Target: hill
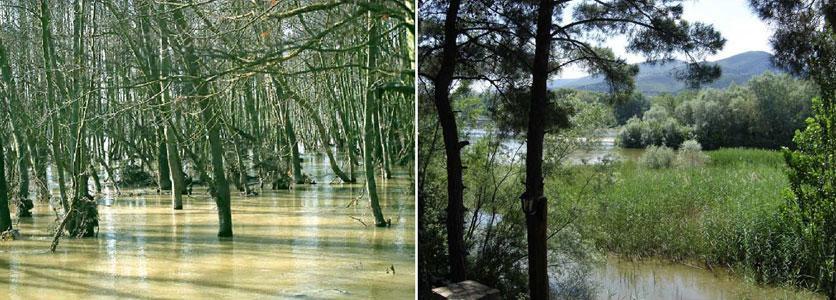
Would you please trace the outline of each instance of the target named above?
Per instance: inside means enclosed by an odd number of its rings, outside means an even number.
[[[746,82],[751,78],[767,71],[778,73],[783,71],[772,63],[772,56],[769,52],[757,51],[748,51],[724,59],[713,61],[721,67],[722,75],[719,79],[706,87],[725,88],[733,83],[742,84]],[[685,89],[685,84],[677,80],[673,76],[677,70],[684,68],[686,62],[676,60],[662,64],[639,63],[639,72],[636,77],[636,89],[647,95],[653,95],[665,92],[672,93]],[[602,77],[587,76],[582,78],[553,80],[549,82],[549,89],[566,88],[604,92],[609,90]]]

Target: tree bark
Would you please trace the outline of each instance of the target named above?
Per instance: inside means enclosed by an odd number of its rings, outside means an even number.
[[[450,279],[454,282],[464,281],[466,277],[466,266],[463,236],[464,209],[463,200],[463,174],[460,149],[466,144],[459,141],[457,125],[450,101],[450,89],[455,71],[457,52],[456,38],[458,34],[457,22],[460,0],[451,0],[446,15],[444,27],[444,36],[441,65],[440,69],[435,79],[434,101],[442,131],[446,157],[447,175],[448,182],[447,186],[448,200],[446,224],[448,239],[448,259],[450,267]]]
[[[189,32],[187,32],[188,25],[181,10],[174,10],[174,18],[179,28],[182,41],[181,47],[186,65],[186,69],[191,80],[186,89],[192,96],[199,97],[199,102],[202,110],[201,115],[207,133],[212,163],[215,200],[217,205],[219,220],[218,237],[233,237],[229,185],[225,175],[222,144],[219,133],[220,127],[219,120],[214,110],[214,103],[208,89],[208,83],[201,80],[201,74],[198,59],[194,52],[193,41]]]
[[[377,93],[374,86],[376,79],[376,75],[378,48],[379,39],[378,32],[377,17],[372,12],[368,12],[368,35],[369,39],[368,48],[368,55],[366,63],[367,69],[367,78],[364,108],[363,147],[364,165],[366,180],[366,187],[375,220],[376,226],[383,227],[387,225],[381,210],[376,185],[375,170],[373,154],[375,148],[373,144],[375,140],[375,125],[373,121],[376,109],[376,103]]]
[[[522,196],[522,208],[526,218],[528,253],[529,290],[531,299],[549,299],[549,284],[547,268],[547,201],[544,195],[542,161],[545,125],[544,121],[545,117],[544,113],[548,97],[547,83],[549,58],[551,47],[551,31],[553,8],[554,4],[552,0],[540,0],[537,21],[537,28],[535,40],[535,53],[532,72],[532,82],[527,135],[526,172],[525,191]]]
[[[64,176],[63,156],[61,148],[60,129],[57,122],[60,115],[60,110],[55,100],[56,90],[56,86],[55,82],[58,81],[54,73],[55,63],[54,65],[52,50],[53,48],[51,31],[50,27],[51,21],[50,9],[46,0],[41,0],[40,4],[42,40],[42,46],[47,87],[46,95],[48,104],[52,110],[52,114],[49,118],[50,120],[52,143],[51,151],[53,162],[56,166],[54,174],[57,174],[60,196],[62,207],[66,214],[69,210],[69,204],[66,193],[66,181]]]
[[[32,217],[30,210],[33,204],[29,197],[29,163],[25,136],[23,136],[20,121],[17,116],[13,115],[13,111],[20,111],[18,106],[20,101],[17,98],[17,86],[12,75],[4,43],[1,39],[0,41],[0,72],[2,72],[2,79],[6,87],[6,96],[3,104],[5,113],[9,118],[15,144],[16,145],[19,159],[18,164],[18,174],[19,178],[17,198],[18,196],[18,217]],[[14,110],[12,105],[19,109]]]
[[[291,158],[291,165],[294,181],[297,184],[305,184],[303,173],[302,172],[300,155],[297,138],[294,130],[289,108],[289,103],[286,103],[282,108],[284,123],[284,127]]]
[[[12,225],[10,213],[9,208],[9,203],[7,195],[7,186],[5,174],[5,163],[4,142],[2,136],[0,136],[0,232],[8,231],[12,229]]]

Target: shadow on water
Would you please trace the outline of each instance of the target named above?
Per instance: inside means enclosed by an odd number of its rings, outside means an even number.
[[[98,239],[63,239],[56,253],[47,252],[51,238],[49,228],[56,216],[47,205],[36,205],[34,217],[17,223],[23,239],[0,243],[0,281],[9,287],[0,298],[43,299],[58,298],[133,298],[156,299],[187,298],[285,298],[326,299],[345,297],[394,299],[414,297],[414,263],[414,196],[407,170],[398,170],[393,179],[379,181],[379,191],[384,215],[393,220],[392,228],[365,227],[353,218],[372,224],[372,216],[366,200],[362,199],[354,206],[346,207],[352,200],[365,194],[364,184],[328,184],[328,163],[313,159],[306,172],[315,176],[319,184],[288,191],[264,191],[257,197],[242,197],[234,192],[232,201],[234,238],[217,239],[217,214],[213,200],[201,190],[191,197],[184,198],[184,210],[174,212],[168,195],[147,194],[135,196],[106,195],[99,206],[100,224]]]

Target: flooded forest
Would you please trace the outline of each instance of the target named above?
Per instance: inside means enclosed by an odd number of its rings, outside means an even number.
[[[225,1],[5,0],[0,3],[0,231],[0,280],[4,286],[0,298],[279,298],[411,298],[415,293],[414,100],[415,60],[414,3],[410,1]]]

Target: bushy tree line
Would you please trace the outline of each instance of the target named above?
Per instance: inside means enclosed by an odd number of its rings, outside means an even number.
[[[687,92],[676,95],[661,95],[651,99],[652,105],[641,117],[632,117],[626,122],[618,137],[620,146],[631,148],[641,148],[652,145],[663,145],[675,148],[688,138],[693,138],[700,142],[705,149],[716,149],[722,147],[752,147],[773,149],[791,145],[795,130],[804,128],[806,119],[810,114],[810,101],[816,94],[816,87],[807,81],[799,80],[786,75],[767,73],[754,78],[744,85],[734,85],[724,90],[707,89],[696,92]]]

